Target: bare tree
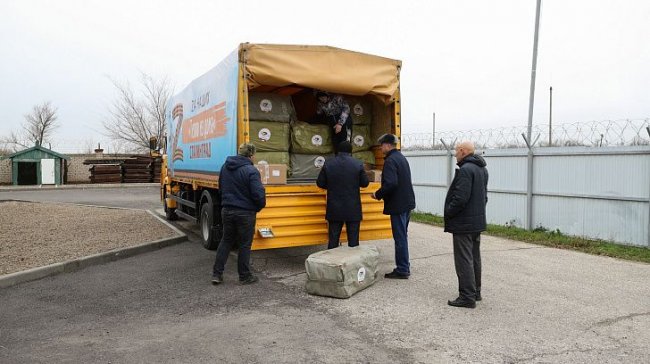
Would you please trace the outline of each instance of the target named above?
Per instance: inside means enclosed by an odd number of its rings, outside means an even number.
[[[172,93],[172,89],[169,82],[166,78],[156,79],[142,72],[141,77],[141,89],[137,94],[129,83],[120,83],[112,79],[111,80],[118,92],[117,97],[112,104],[109,110],[110,116],[103,123],[107,135],[114,140],[125,142],[136,150],[145,150],[149,148],[149,141],[152,136],[161,141],[166,132],[165,112],[167,103]]]
[[[0,141],[4,146],[4,148],[10,148],[14,150],[31,147],[35,145],[42,145],[49,141],[55,129],[59,127],[57,112],[57,108],[48,101],[33,107],[31,112],[24,115],[25,120],[19,132],[12,131],[8,137],[4,137]]]

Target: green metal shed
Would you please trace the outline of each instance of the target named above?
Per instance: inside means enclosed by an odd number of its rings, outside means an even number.
[[[59,185],[63,183],[64,163],[70,158],[38,145],[31,148],[11,154],[8,158],[12,160],[12,180],[14,185],[31,185],[54,184]]]

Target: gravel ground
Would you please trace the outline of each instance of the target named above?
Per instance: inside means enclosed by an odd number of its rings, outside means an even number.
[[[173,236],[175,232],[145,211],[103,208],[61,204],[7,201],[0,203],[0,274],[6,274],[78,258],[115,249],[137,245],[146,242]]]

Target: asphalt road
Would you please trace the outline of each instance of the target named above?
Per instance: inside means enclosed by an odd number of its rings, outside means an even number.
[[[650,363],[650,265],[536,246],[490,237],[483,237],[483,299],[474,310],[448,307],[445,300],[455,297],[456,287],[450,236],[438,228],[412,223],[410,229],[412,276],[410,280],[379,280],[375,285],[346,300],[308,296],[304,291],[304,258],[325,246],[253,252],[253,266],[262,280],[248,287],[237,284],[236,259],[230,256],[223,286],[212,286],[209,281],[214,254],[203,249],[193,234],[186,243],[130,258],[0,290],[0,363],[89,363],[208,363],[339,363],[437,363],[492,362]],[[382,271],[392,269],[392,240],[370,241],[382,251]]]

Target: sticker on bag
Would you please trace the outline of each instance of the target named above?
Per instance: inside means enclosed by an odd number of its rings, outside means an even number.
[[[319,156],[315,159],[314,163],[315,167],[319,169],[322,168],[325,162],[325,158],[323,156]]]
[[[271,131],[267,128],[261,128],[258,134],[259,139],[264,142],[269,141],[271,137]]]
[[[313,145],[317,146],[321,146],[323,143],[323,139],[321,135],[315,134],[317,135],[312,136],[311,141]]]
[[[362,268],[359,268],[357,276],[358,282],[361,283],[365,280],[366,272],[365,267],[360,267]]]
[[[260,109],[264,112],[270,112],[272,109],[272,102],[268,99],[262,99],[260,103]]]
[[[362,114],[364,113],[363,106],[360,104],[358,103],[354,105],[353,109],[353,113],[358,116],[364,115]]]

